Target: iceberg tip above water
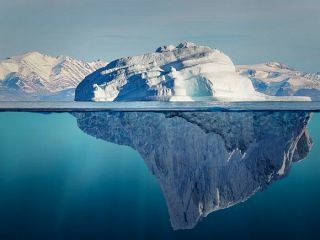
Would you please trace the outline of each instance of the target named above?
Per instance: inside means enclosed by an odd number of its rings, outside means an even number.
[[[75,101],[144,101],[148,100],[173,101],[195,101],[200,98],[204,98],[212,100],[265,100],[266,98],[265,94],[256,91],[251,81],[248,77],[238,73],[235,66],[230,58],[225,54],[219,50],[204,46],[199,46],[190,42],[183,42],[176,46],[170,45],[157,48],[155,52],[133,57],[121,58],[111,62],[105,67],[100,69],[89,75],[76,88]]]

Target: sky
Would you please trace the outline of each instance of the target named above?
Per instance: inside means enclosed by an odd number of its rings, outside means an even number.
[[[0,59],[32,51],[37,51],[54,56],[62,54],[89,61],[100,59],[108,61],[125,56],[137,55],[153,51],[159,46],[170,44],[177,44],[183,41],[189,41],[219,49],[229,55],[235,64],[250,64],[274,61],[281,62],[303,71],[310,72],[320,72],[320,0],[314,0],[177,0],[30,0],[0,0]]]

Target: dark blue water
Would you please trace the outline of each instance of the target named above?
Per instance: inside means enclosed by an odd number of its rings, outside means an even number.
[[[102,130],[91,127],[97,134],[87,134],[78,127],[76,118],[68,113],[58,113],[50,114],[2,112],[0,116],[0,239],[209,239],[319,239],[320,193],[320,113],[313,114],[307,127],[313,141],[313,147],[304,160],[293,164],[288,171],[287,176],[268,185],[266,189],[255,194],[246,201],[222,210],[211,213],[192,229],[174,231],[170,222],[167,203],[157,178],[152,171],[141,153],[124,143],[120,146],[116,136],[107,135],[113,141],[104,141],[99,134]],[[121,122],[132,121],[127,115]],[[162,131],[171,131],[169,128]],[[155,132],[151,129],[151,135]],[[122,137],[127,136],[128,131]],[[155,138],[161,138],[158,134]]]

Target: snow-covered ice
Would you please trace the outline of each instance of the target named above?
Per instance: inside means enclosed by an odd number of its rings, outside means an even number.
[[[112,101],[155,100],[178,101],[192,101],[200,99],[213,100],[265,100],[265,95],[256,91],[253,86],[251,80],[247,77],[239,74],[230,58],[219,50],[203,46],[199,46],[189,42],[184,42],[175,47],[172,45],[160,47],[153,53],[149,53],[138,56],[132,57],[121,58],[111,62],[106,66],[87,76],[77,87],[75,96],[75,100],[80,101]]]

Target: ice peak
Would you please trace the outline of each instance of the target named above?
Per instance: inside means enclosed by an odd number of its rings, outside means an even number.
[[[171,45],[165,45],[157,48],[156,51],[158,53],[173,51],[173,50],[177,49],[190,48],[199,46],[195,44],[195,43],[187,41],[185,41],[180,43],[176,46],[169,44]]]
[[[270,62],[266,63],[267,66],[280,69],[293,69],[288,66],[282,63],[278,62]]]
[[[158,47],[156,50],[157,53],[160,53],[170,51],[172,51],[177,48],[173,45],[163,45],[165,46]]]
[[[75,60],[72,58],[72,57],[64,55],[60,55],[56,57],[57,60],[62,62],[66,61],[70,61],[68,62],[73,61]]]
[[[183,41],[185,42],[180,42],[182,43],[178,44],[176,48],[189,48],[197,46],[195,43],[187,41]]]
[[[69,61],[73,61],[75,60],[71,57],[64,55],[52,56],[38,52],[39,51],[30,51],[32,52],[27,52],[23,54],[14,56],[10,58],[7,58],[18,62],[22,61],[24,62],[35,63],[40,64],[44,62],[47,64],[47,62],[50,62],[50,64],[58,64],[58,63],[66,60]]]
[[[10,58],[9,59],[15,62],[19,62],[32,63],[40,64],[44,62],[50,62],[55,61],[55,58],[45,54],[43,54],[37,51],[30,51],[32,52],[27,52],[21,55],[17,55]]]
[[[21,56],[21,57],[36,56],[43,56],[46,54],[43,54],[37,51],[29,51],[31,52],[27,52],[19,56]]]

